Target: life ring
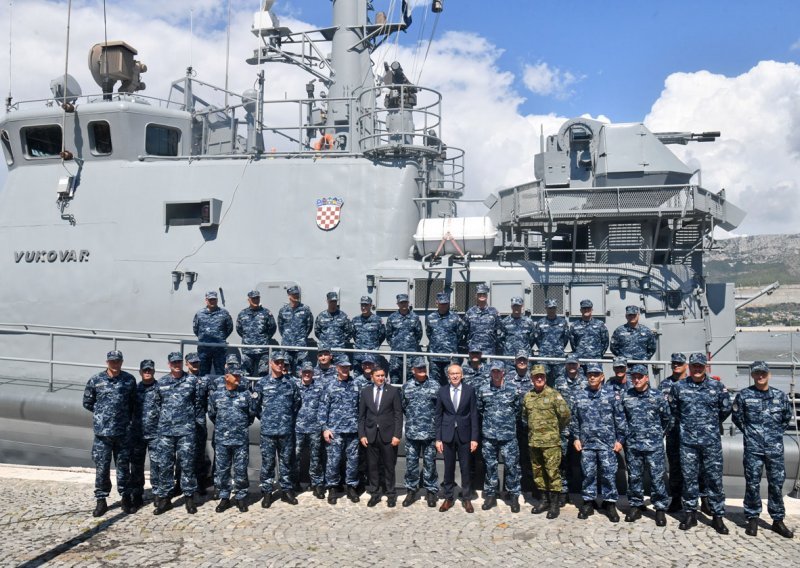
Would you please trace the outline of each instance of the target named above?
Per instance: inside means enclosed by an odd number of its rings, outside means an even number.
[[[313,144],[313,149],[317,151],[324,150],[330,150],[334,148],[335,140],[334,136],[331,134],[325,134]]]

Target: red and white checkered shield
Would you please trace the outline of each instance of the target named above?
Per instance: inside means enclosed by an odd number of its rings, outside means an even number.
[[[333,229],[338,226],[341,218],[341,210],[343,203],[343,199],[336,197],[320,198],[316,200],[317,205],[316,222],[318,227],[323,230],[328,231]]]

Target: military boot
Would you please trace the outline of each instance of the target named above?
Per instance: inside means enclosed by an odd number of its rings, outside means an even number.
[[[688,530],[693,527],[696,527],[698,523],[697,518],[697,511],[691,510],[686,512],[685,519],[679,523],[679,529],[684,531]]]
[[[428,491],[426,495],[426,499],[428,507],[436,507],[437,503],[437,496],[436,492]]]
[[[557,492],[553,492],[551,496],[550,507],[545,518],[550,519],[554,519],[558,517],[560,512],[560,494]]]
[[[271,492],[265,492],[264,491],[263,496],[261,503],[261,507],[266,509],[270,507],[273,501],[273,496]]]
[[[324,499],[325,497],[325,489],[322,485],[318,485],[313,487],[313,496],[319,499]]]
[[[701,497],[701,502],[700,511],[704,514],[708,516],[713,516],[713,513],[710,507],[707,497]]]
[[[141,495],[134,495],[132,499],[132,503],[134,507],[138,509],[142,507],[144,503],[143,496]]]
[[[132,499],[130,495],[123,495],[121,501],[121,507],[124,513],[131,514],[135,512],[135,507],[134,507]]]
[[[566,492],[561,492],[559,495],[559,507],[563,507],[566,506],[568,499],[568,493]]]
[[[297,505],[298,501],[293,491],[283,491],[281,497],[281,501],[285,502],[291,505]]]
[[[403,508],[404,507],[409,507],[414,502],[416,495],[417,491],[415,490],[410,490],[412,489],[408,490],[407,494],[402,503]]]
[[[489,510],[496,506],[497,502],[496,496],[492,495],[485,497],[484,502],[482,505],[482,510]]]
[[[515,495],[513,495],[510,499],[510,509],[512,513],[519,513],[520,511],[519,496]]]
[[[666,526],[666,516],[664,511],[662,510],[656,510],[655,516],[655,520],[656,526],[661,527]]]
[[[725,535],[729,534],[729,530],[726,526],[723,521],[723,517],[718,515],[713,516],[711,526],[720,534]]]
[[[185,507],[188,514],[195,514],[197,511],[196,505],[195,505],[193,496],[190,495],[185,498]]]
[[[624,521],[630,523],[640,520],[642,516],[642,510],[638,507],[632,507],[626,515]]]
[[[676,497],[673,497],[667,510],[667,512],[672,513],[679,512],[682,508],[682,504],[680,498]]]
[[[108,508],[107,503],[105,498],[101,498],[96,500],[96,506],[92,514],[93,517],[100,517],[106,513]]]
[[[154,515],[161,515],[172,507],[172,503],[169,497],[164,498],[157,498],[156,506],[154,511]]]
[[[532,514],[540,514],[546,511],[550,508],[550,492],[542,492],[542,498],[537,505],[534,506],[531,511]]]
[[[604,508],[607,516],[612,523],[618,523],[620,519],[615,503],[610,501],[605,504]]]
[[[335,490],[335,488],[330,488],[328,492],[327,502],[332,505],[335,505],[337,502],[337,496]]]
[[[347,498],[352,502],[355,503],[359,502],[360,499],[358,495],[356,487],[350,486],[348,484],[346,491]]]
[[[215,512],[220,513],[224,512],[226,510],[231,507],[231,502],[229,498],[221,498],[218,504],[215,509]]]
[[[594,514],[594,503],[591,501],[584,501],[579,510],[578,517],[580,519],[586,519],[590,516]]]
[[[781,536],[785,538],[793,538],[794,533],[785,525],[783,520],[775,520],[771,526],[771,530],[772,530]]]
[[[249,509],[247,504],[246,499],[236,499],[235,502],[239,512],[243,513],[248,512]]]
[[[751,517],[747,519],[747,527],[745,531],[746,535],[756,537],[758,530],[758,517]]]

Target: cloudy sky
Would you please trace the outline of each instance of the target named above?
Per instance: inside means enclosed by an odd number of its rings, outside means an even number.
[[[413,26],[372,57],[377,64],[398,59],[415,82],[441,91],[445,98],[443,125],[446,143],[467,149],[467,198],[478,199],[501,187],[531,180],[540,127],[552,134],[566,118],[585,115],[615,122],[643,122],[654,131],[722,131],[722,138],[715,143],[671,148],[693,167],[703,167],[703,186],[715,191],[725,187],[727,197],[749,212],[737,234],[796,233],[800,204],[800,82],[800,3],[790,0],[759,3],[728,0],[645,2],[638,0],[581,1],[499,0],[444,0],[445,10],[438,19],[429,10],[430,0],[411,0]],[[191,64],[200,80],[223,84],[228,3],[224,0],[106,0],[107,38],[124,40],[139,50],[139,59],[148,64],[146,95],[167,97],[170,81],[180,78]],[[18,0],[0,5],[0,93],[4,98],[10,91],[15,101],[49,96],[49,81],[65,71],[67,1]],[[89,47],[104,38],[103,0],[73,0],[68,67],[86,92],[96,92],[85,62]],[[260,0],[231,0],[230,86],[236,91],[253,86],[256,69],[243,63],[257,45],[249,27]],[[330,24],[330,0],[276,0],[275,9],[283,24],[296,31]],[[303,96],[306,77],[285,65],[266,68],[268,98]],[[398,21],[400,0],[372,0],[376,8],[390,13],[390,20]],[[0,166],[0,182],[7,176]]]

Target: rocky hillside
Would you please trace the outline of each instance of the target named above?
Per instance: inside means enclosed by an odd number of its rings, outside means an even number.
[[[715,249],[706,254],[706,274],[710,282],[735,282],[738,287],[749,286],[763,286],[779,280],[781,284],[800,284],[800,233],[792,235],[759,235],[718,240],[715,244]]]

